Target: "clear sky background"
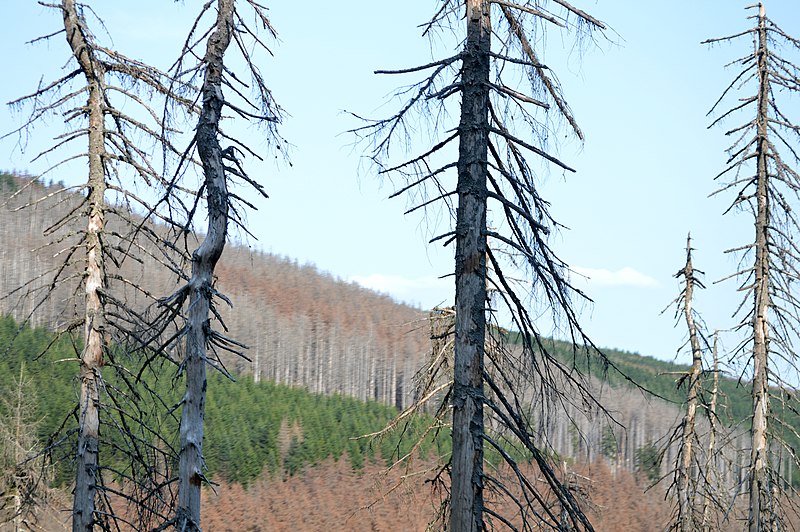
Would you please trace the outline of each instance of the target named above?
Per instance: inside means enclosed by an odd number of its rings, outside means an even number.
[[[721,216],[733,197],[707,198],[717,188],[713,178],[725,165],[725,128],[707,129],[707,112],[738,71],[723,65],[748,53],[747,40],[736,45],[700,46],[701,40],[733,34],[751,27],[745,2],[712,0],[685,3],[630,0],[577,1],[573,3],[609,24],[611,31],[596,46],[579,53],[568,34],[550,31],[542,58],[557,74],[587,140],[583,143],[553,137],[550,142],[559,157],[578,171],[567,175],[554,171],[543,177],[542,196],[552,203],[551,215],[569,228],[553,238],[553,248],[577,273],[576,282],[595,302],[582,308],[582,322],[597,344],[672,360],[685,337],[682,321],[676,329],[672,311],[659,314],[676,296],[680,286],[673,276],[684,264],[686,234],[693,232],[696,268],[705,271],[708,289],[698,294],[695,303],[710,329],[731,327],[731,312],[737,303],[735,282],[712,283],[735,271],[736,260],[722,251],[752,240],[752,222],[747,214]],[[376,177],[344,131],[359,124],[344,111],[377,118],[388,116],[397,106],[388,100],[394,88],[418,79],[374,76],[374,69],[412,66],[451,54],[458,42],[455,34],[441,34],[433,48],[417,27],[432,15],[438,2],[417,0],[402,2],[356,0],[345,2],[279,0],[267,3],[280,39],[260,65],[274,96],[289,115],[280,131],[291,144],[291,166],[279,159],[247,166],[251,176],[262,182],[271,196],[249,215],[249,227],[259,240],[250,244],[390,294],[399,300],[424,308],[451,301],[452,279],[438,279],[452,270],[452,251],[425,242],[447,222],[402,215],[407,206],[403,199],[387,200],[394,188]],[[61,35],[47,44],[24,44],[33,38],[59,29],[59,15],[30,0],[9,0],[0,9],[8,22],[0,37],[4,81],[0,86],[0,101],[6,102],[33,91],[40,79],[53,80],[65,65],[69,50]],[[203,2],[158,0],[102,0],[91,4],[104,20],[117,50],[165,68],[173,61],[192,18]],[[23,153],[15,138],[0,142],[0,168],[40,173],[56,160],[30,162],[62,129],[58,118],[35,130]],[[787,32],[800,38],[800,4],[795,0],[768,1],[766,14]],[[18,126],[26,114],[0,109],[0,128],[4,133]],[[79,182],[80,166],[58,169],[48,178],[69,183]],[[264,147],[258,128],[243,129],[254,148]],[[787,112],[800,121],[800,98],[793,98]],[[109,42],[98,29],[99,40]]]

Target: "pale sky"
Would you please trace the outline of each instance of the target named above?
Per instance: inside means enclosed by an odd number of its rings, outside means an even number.
[[[733,272],[737,261],[721,251],[750,241],[753,225],[747,214],[721,216],[732,197],[707,198],[716,187],[712,179],[725,166],[725,128],[708,129],[707,112],[738,70],[723,66],[747,53],[747,44],[701,47],[701,40],[737,33],[750,27],[744,2],[713,0],[686,3],[627,0],[577,1],[573,3],[607,23],[613,29],[598,46],[579,53],[565,33],[549,32],[542,59],[556,72],[586,138],[585,143],[556,138],[549,140],[560,158],[578,171],[571,175],[552,170],[542,183],[542,196],[552,202],[551,215],[569,228],[555,236],[552,247],[576,271],[576,282],[595,302],[582,308],[582,322],[597,344],[671,360],[684,338],[682,323],[675,329],[672,310],[659,314],[677,296],[678,284],[672,275],[683,266],[686,233],[693,232],[696,268],[705,271],[708,289],[697,294],[695,305],[711,329],[731,327],[736,283],[712,283]],[[250,244],[315,266],[340,278],[355,281],[426,309],[452,299],[452,279],[437,279],[452,270],[452,251],[426,243],[447,221],[402,215],[407,206],[403,199],[388,200],[392,183],[381,183],[345,131],[359,124],[344,111],[375,118],[385,117],[398,107],[388,99],[393,89],[419,79],[375,76],[374,69],[409,67],[453,54],[459,34],[441,33],[432,47],[417,28],[433,14],[438,2],[302,1],[267,2],[280,41],[273,46],[274,58],[262,57],[261,69],[278,102],[289,114],[280,132],[292,145],[291,166],[281,161],[247,162],[250,175],[261,180],[271,197],[247,216],[250,228],[260,241]],[[2,11],[11,22],[0,35],[5,81],[0,87],[0,98],[4,103],[34,90],[42,75],[45,82],[57,76],[69,55],[62,36],[46,44],[25,45],[25,41],[59,29],[60,17],[30,0],[5,1]],[[92,2],[121,52],[166,68],[173,61],[193,14],[203,2],[158,0]],[[38,126],[23,154],[13,138],[0,142],[0,168],[39,173],[55,161],[29,162],[60,131],[60,119],[50,119],[49,127]],[[768,1],[767,14],[788,33],[800,37],[800,4],[795,0]],[[17,127],[25,116],[2,107],[0,117],[3,133]],[[50,174],[50,179],[76,182],[74,166]],[[258,128],[242,129],[254,148],[262,147]],[[800,122],[798,97],[787,111]],[[422,131],[418,145],[427,145]]]

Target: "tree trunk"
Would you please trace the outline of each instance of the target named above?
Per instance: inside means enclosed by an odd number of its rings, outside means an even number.
[[[710,426],[708,448],[706,463],[706,474],[712,485],[706,487],[707,492],[704,496],[701,528],[704,532],[711,530],[710,521],[710,504],[711,500],[708,492],[713,493],[717,487],[717,481],[719,474],[715,467],[717,463],[716,456],[717,408],[719,381],[719,370],[717,346],[718,346],[718,331],[715,331],[714,336],[712,353],[713,359],[713,381],[711,395],[711,399],[708,416]]]
[[[695,428],[696,413],[702,368],[702,351],[692,310],[692,302],[695,279],[691,255],[691,238],[687,237],[687,260],[684,271],[685,281],[684,306],[684,313],[688,331],[693,360],[692,368],[690,372],[687,399],[687,411],[684,419],[683,426],[681,457],[678,474],[678,498],[680,521],[679,527],[682,532],[691,532],[696,529],[695,522],[695,500],[696,490],[691,489],[693,444],[696,437]]]
[[[214,33],[209,37],[205,58],[205,76],[202,91],[203,104],[196,135],[197,148],[203,167],[208,213],[208,228],[205,239],[192,256],[192,275],[188,285],[190,291],[184,369],[186,376],[186,391],[184,396],[180,430],[178,530],[200,531],[200,495],[204,465],[202,450],[204,427],[204,414],[207,382],[206,375],[207,347],[211,330],[209,315],[213,293],[213,276],[215,267],[225,247],[228,221],[229,199],[221,149],[217,134],[223,105],[222,88],[223,56],[230,42],[233,25],[234,0],[219,0],[217,21]]]
[[[105,73],[103,64],[94,57],[86,37],[74,0],[63,0],[62,9],[67,40],[87,81],[88,93],[87,111],[89,116],[88,149],[88,219],[85,238],[86,254],[86,267],[84,283],[85,305],[84,344],[80,365],[79,434],[73,507],[73,531],[88,531],[92,529],[94,521],[98,460],[100,373],[103,363],[105,317],[101,294],[105,286],[104,255],[102,235],[105,221],[105,193],[106,187],[103,154],[105,135],[104,77]]]
[[[456,224],[456,326],[453,399],[453,444],[450,531],[473,532],[483,529],[483,394],[483,380],[486,316],[486,225],[489,80],[491,31],[489,0],[467,0],[467,38],[462,69],[462,95],[457,189],[459,200]]]
[[[766,483],[767,453],[767,427],[769,411],[768,366],[769,345],[768,324],[768,310],[770,302],[769,285],[769,258],[768,241],[769,219],[767,162],[769,86],[767,67],[767,36],[765,10],[762,4],[759,13],[758,36],[758,67],[759,83],[756,150],[757,162],[757,181],[756,245],[753,329],[754,336],[753,353],[753,413],[751,439],[749,530],[755,532],[762,530],[767,523],[762,522],[762,514],[768,511],[769,491]]]

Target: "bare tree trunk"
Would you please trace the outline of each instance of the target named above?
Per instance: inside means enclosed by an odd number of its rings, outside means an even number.
[[[550,104],[510,89],[501,82],[490,83],[490,71],[499,78],[510,63],[524,65],[534,93],[556,102],[559,116],[574,125],[558,85],[536,58],[527,35],[540,35],[546,23],[556,20],[532,7],[502,2],[504,20],[492,28],[490,0],[443,0],[441,8],[425,26],[425,35],[459,20],[465,7],[466,37],[455,56],[408,69],[375,71],[382,74],[397,75],[430,70],[426,78],[403,92],[410,95],[401,110],[388,119],[369,122],[351,132],[373,143],[371,159],[381,167],[381,173],[400,173],[407,182],[392,198],[415,189],[426,199],[408,212],[436,203],[455,213],[455,228],[430,240],[456,245],[454,274],[456,286],[453,379],[449,397],[453,416],[448,529],[459,532],[485,530],[483,513],[505,520],[491,508],[485,507],[484,486],[494,486],[515,505],[526,526],[564,527],[554,507],[564,508],[573,527],[592,530],[574,495],[541,449],[550,445],[546,435],[535,436],[530,429],[528,412],[520,412],[521,381],[538,382],[559,396],[560,373],[591,403],[595,403],[582,378],[576,378],[574,369],[557,362],[539,333],[524,301],[515,291],[515,282],[504,274],[502,264],[508,256],[516,268],[530,268],[535,293],[539,288],[554,317],[565,317],[573,340],[594,347],[581,329],[570,303],[573,290],[566,278],[566,265],[552,253],[546,241],[552,220],[547,213],[547,203],[540,198],[524,153],[528,151],[566,171],[575,171],[541,149],[515,136],[509,126],[516,117],[545,137],[534,114]],[[458,126],[427,152],[396,165],[386,166],[396,131],[409,131],[406,121],[414,111],[430,117],[436,104],[460,96],[460,120]],[[536,463],[549,494],[540,497],[539,489],[521,475],[514,489],[507,488],[503,480],[483,474],[484,442],[497,449],[512,468],[519,473],[514,458],[503,450],[503,442],[492,439],[492,430],[484,430],[485,410],[493,426],[506,428]],[[509,311],[525,354],[518,360],[505,349],[486,356],[486,336],[498,329],[486,328],[492,313],[488,308],[486,282],[490,283],[500,305]],[[558,1],[568,21],[578,17],[574,28],[602,29],[606,26],[564,1]],[[430,159],[458,137],[459,145],[458,161],[441,164]],[[497,201],[504,229],[497,231],[487,229],[487,200]],[[423,394],[401,416],[416,409],[439,391],[437,378],[427,378]],[[491,52],[491,33],[498,32],[504,53],[520,53],[515,59]],[[438,180],[455,166],[457,173],[456,187]],[[538,504],[552,495],[558,500],[552,508]],[[486,242],[489,237],[503,250],[494,254]],[[439,196],[430,199],[424,188],[434,186]],[[524,495],[517,498],[511,495],[518,486]],[[539,521],[534,526],[527,521],[534,513]],[[443,364],[431,367],[434,373],[447,368]],[[504,339],[498,335],[491,344],[502,344]],[[452,208],[453,194],[458,196],[457,208]]]
[[[457,191],[459,199],[456,224],[456,327],[453,400],[453,443],[450,529],[454,531],[477,531],[483,529],[483,404],[484,398],[483,379],[486,318],[486,224],[489,85],[491,29],[489,0],[467,0],[467,40],[464,52]]]
[[[756,149],[757,167],[757,205],[755,250],[756,248],[753,327],[754,340],[753,347],[753,414],[751,434],[750,495],[749,531],[758,532],[766,524],[760,519],[766,510],[770,495],[766,484],[767,452],[767,423],[769,412],[768,366],[769,345],[768,322],[768,310],[770,302],[769,285],[769,255],[768,242],[769,220],[767,161],[769,87],[767,57],[767,36],[765,12],[762,4],[759,11],[758,38],[758,70],[759,82]]]
[[[93,528],[98,464],[99,414],[99,392],[103,360],[105,317],[101,294],[105,287],[104,254],[102,236],[105,220],[105,193],[106,187],[103,154],[105,142],[104,65],[93,56],[92,49],[87,42],[74,0],[63,0],[62,9],[67,40],[87,81],[88,93],[87,112],[89,116],[88,133],[88,219],[85,237],[86,263],[84,287],[85,301],[84,346],[80,363],[79,433],[73,508],[73,531],[89,531]]]
[[[694,276],[695,271],[693,267],[691,253],[691,236],[687,240],[687,260],[683,273],[685,279],[684,306],[684,315],[688,331],[693,360],[692,368],[689,374],[689,381],[687,397],[687,410],[683,423],[683,431],[681,443],[681,461],[679,465],[677,489],[680,521],[679,525],[681,532],[690,532],[695,530],[694,514],[696,490],[689,484],[693,482],[692,473],[693,444],[696,438],[695,423],[699,389],[702,370],[702,350],[692,308],[693,291],[696,280]]]
[[[709,410],[709,419],[710,427],[709,434],[708,451],[706,463],[706,471],[709,476],[708,481],[713,483],[706,487],[707,492],[704,495],[701,529],[704,531],[711,530],[710,519],[711,494],[715,492],[718,484],[716,480],[718,473],[714,467],[716,462],[715,454],[716,450],[717,422],[716,412],[717,408],[719,383],[719,370],[717,346],[718,346],[718,331],[715,331],[714,336],[712,353],[713,359],[713,380]]]
[[[757,84],[755,92],[730,104],[731,108],[711,124],[716,125],[736,111],[755,106],[755,116],[727,133],[737,139],[728,149],[729,158],[725,168],[717,177],[727,174],[736,176],[725,188],[738,188],[737,196],[729,209],[746,205],[754,217],[755,241],[741,248],[749,256],[754,249],[754,264],[734,275],[740,279],[739,290],[746,293],[746,300],[740,308],[747,308],[737,327],[749,329],[753,335],[738,347],[736,352],[752,365],[752,421],[749,445],[749,462],[744,468],[744,488],[749,492],[748,527],[751,532],[783,528],[788,515],[780,500],[784,494],[780,466],[770,463],[769,449],[787,445],[780,430],[770,430],[773,401],[777,401],[781,408],[792,409],[786,404],[784,391],[795,387],[791,379],[783,376],[790,369],[798,371],[797,354],[792,346],[800,318],[794,310],[799,305],[794,280],[800,258],[795,240],[800,232],[800,225],[793,202],[800,199],[800,174],[785,161],[782,152],[788,153],[788,160],[797,163],[798,128],[779,106],[784,90],[793,95],[800,83],[798,66],[789,59],[777,55],[768,48],[768,43],[785,41],[796,54],[799,48],[796,40],[767,18],[763,4],[758,3],[747,7],[758,9],[757,24],[750,30],[730,36],[704,41],[708,45],[744,37],[755,43],[755,50],[736,62],[743,66],[738,76],[727,88],[712,110],[724,99],[730,99],[740,87],[751,80]],[[780,372],[770,372],[770,356],[787,363]],[[788,435],[798,428],[786,426]],[[755,176],[750,166],[755,159]],[[773,82],[780,90],[773,91]]]
[[[24,434],[30,430],[26,425],[26,416],[31,406],[26,400],[25,364],[22,362],[20,369],[12,411],[14,438],[12,443],[14,447],[13,458],[13,465],[22,465],[26,458],[25,453],[26,447],[23,442]],[[21,532],[25,523],[25,499],[29,498],[31,494],[23,494],[22,483],[28,475],[27,471],[21,472],[13,471],[15,476],[13,496],[14,504],[14,517],[13,522],[14,532]]]
[[[210,333],[209,314],[213,292],[213,272],[225,246],[228,221],[229,199],[221,149],[217,135],[223,104],[222,88],[223,56],[230,42],[233,25],[234,0],[219,0],[216,26],[213,34],[209,38],[204,59],[205,75],[202,91],[203,104],[196,135],[197,148],[203,166],[208,214],[208,227],[205,238],[192,257],[192,274],[189,284],[189,306],[186,336],[186,356],[183,363],[186,376],[186,392],[184,396],[180,430],[178,530],[200,531],[200,495],[204,465],[202,453],[206,391],[206,375],[207,349]]]

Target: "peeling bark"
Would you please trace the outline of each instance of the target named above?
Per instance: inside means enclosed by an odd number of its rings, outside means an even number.
[[[796,216],[796,203],[800,198],[800,174],[787,161],[797,162],[797,142],[800,137],[800,130],[780,104],[797,92],[800,85],[800,67],[787,56],[781,57],[774,52],[780,48],[796,54],[800,51],[800,43],[767,17],[763,3],[747,6],[758,9],[753,29],[730,36],[706,40],[705,45],[745,38],[754,43],[754,50],[735,62],[741,65],[740,73],[728,86],[712,108],[713,112],[723,100],[730,102],[730,108],[711,123],[717,125],[740,109],[750,108],[754,113],[736,128],[726,126],[728,134],[737,138],[727,150],[729,157],[725,168],[716,178],[730,174],[732,180],[719,191],[734,189],[737,194],[729,209],[743,209],[752,212],[755,232],[752,242],[730,251],[740,251],[753,263],[732,276],[740,279],[739,290],[746,294],[740,308],[744,314],[735,328],[748,331],[749,335],[736,350],[751,372],[752,414],[749,447],[744,451],[750,458],[743,483],[748,489],[747,521],[750,532],[785,528],[789,515],[782,501],[790,481],[782,476],[780,464],[774,461],[781,447],[794,445],[786,439],[798,429],[778,413],[795,409],[786,399],[787,391],[796,389],[795,378],[787,377],[787,370],[800,370],[794,345],[800,324],[796,310],[800,304],[795,283],[800,257],[796,240],[800,230],[800,221]],[[735,93],[752,81],[756,89],[745,97],[730,101]],[[770,366],[778,361],[781,371],[772,371]]]
[[[694,444],[697,439],[696,428],[696,418],[699,394],[701,385],[702,367],[702,349],[692,306],[695,284],[699,283],[695,276],[695,271],[692,261],[691,237],[687,237],[687,259],[684,269],[678,272],[678,276],[683,276],[685,280],[685,286],[683,296],[683,308],[684,316],[687,326],[692,356],[692,367],[688,376],[687,410],[683,422],[683,428],[681,442],[681,459],[677,473],[677,485],[679,528],[682,532],[691,532],[697,528],[695,521],[695,508],[696,486],[693,486],[692,467],[694,448]]]
[[[76,478],[73,506],[73,531],[90,531],[95,521],[95,500],[98,470],[99,406],[100,373],[103,363],[105,316],[101,293],[105,286],[104,254],[102,234],[105,222],[105,194],[106,186],[104,165],[105,119],[104,92],[104,65],[94,57],[74,0],[62,0],[62,10],[67,40],[87,81],[88,93],[87,111],[89,123],[88,140],[88,219],[85,238],[86,252],[86,266],[84,284],[85,305],[84,324],[84,346],[80,363],[79,436],[77,453]]]

